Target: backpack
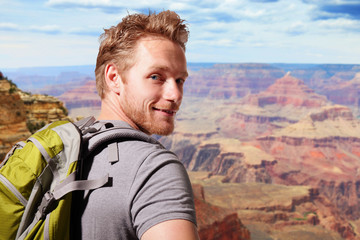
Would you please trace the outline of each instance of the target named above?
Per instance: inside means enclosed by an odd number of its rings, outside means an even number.
[[[157,141],[137,130],[114,127],[110,124],[105,130],[98,131],[108,123],[95,122],[95,117],[89,117],[75,123],[67,121],[58,121],[47,125],[29,137],[27,141],[15,144],[0,165],[0,240],[15,239],[70,239],[70,223],[72,199],[72,192],[79,190],[90,190],[105,186],[109,181],[108,174],[96,180],[81,180],[81,169],[87,158],[100,146],[109,147],[109,159],[113,162],[117,161],[118,150],[116,142],[122,140],[131,138],[150,142]]]

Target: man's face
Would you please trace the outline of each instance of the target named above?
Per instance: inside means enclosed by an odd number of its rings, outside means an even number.
[[[139,40],[135,52],[135,65],[133,66],[122,75],[125,81],[123,88],[120,94],[120,103],[122,110],[130,120],[132,124],[137,126],[142,131],[148,134],[168,135],[174,130],[174,118],[181,104],[183,93],[183,84],[188,75],[185,55],[183,49],[177,44],[167,39],[156,37],[147,37]]]

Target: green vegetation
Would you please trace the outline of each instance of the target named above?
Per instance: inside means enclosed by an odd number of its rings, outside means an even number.
[[[67,117],[68,114],[68,110],[63,106],[60,107],[60,108]]]
[[[6,80],[10,83],[10,87],[9,92],[11,94],[15,92],[16,92],[17,88],[17,85],[13,82],[11,81],[13,80],[8,80],[6,77]]]
[[[39,124],[38,122],[36,123],[30,122],[32,121],[27,121],[26,125],[27,125],[28,130],[32,133],[34,133],[38,130],[44,126],[45,126],[45,122],[43,121],[42,120]]]
[[[11,87],[9,90],[10,95],[11,94],[15,92],[16,90],[16,88]]]
[[[317,216],[317,213],[312,211],[308,211],[310,212],[306,212],[302,215],[305,217],[306,217],[310,214],[313,214]]]
[[[303,221],[307,220],[307,218],[309,214],[313,214],[317,216],[317,213],[315,212],[310,211],[308,212],[303,213],[303,217],[302,218],[298,217],[297,218],[293,218],[293,220],[299,221]]]

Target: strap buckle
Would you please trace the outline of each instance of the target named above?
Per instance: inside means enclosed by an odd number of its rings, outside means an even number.
[[[47,191],[44,195],[42,199],[42,201],[39,207],[38,206],[39,219],[41,219],[45,218],[47,214],[55,209],[57,205],[57,202],[53,194],[49,191]]]

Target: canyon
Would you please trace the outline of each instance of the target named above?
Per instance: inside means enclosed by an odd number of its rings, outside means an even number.
[[[182,109],[178,112],[175,130],[172,135],[164,137],[156,136],[165,147],[175,152],[188,170],[193,186],[199,224],[199,234],[206,239],[360,239],[360,229],[360,141],[359,104],[358,97],[360,65],[329,65],[263,64],[250,63],[246,64],[190,64],[188,69],[190,76],[185,85]],[[82,77],[74,86],[56,95],[64,103],[71,117],[98,114],[100,100],[96,93],[94,78]],[[65,88],[71,85],[62,83]],[[18,115],[25,117],[21,111]]]
[[[197,173],[204,172],[199,183],[203,185],[209,200],[214,204],[236,210],[241,221],[249,228],[252,235],[272,239],[298,239],[308,235],[310,239],[359,239],[359,169],[360,165],[359,150],[360,132],[355,103],[347,102],[348,106],[336,104],[324,95],[319,94],[307,86],[305,82],[293,76],[293,72],[287,72],[262,91],[251,93],[239,98],[235,97],[226,98],[190,96],[184,100],[183,108],[178,117],[175,131],[171,136],[159,138],[163,144],[177,154],[189,171]],[[294,189],[309,188],[300,202],[298,197],[292,197],[291,192],[278,192],[273,188],[285,186]],[[343,86],[354,85],[359,75],[355,73],[349,81],[344,81]],[[295,204],[279,200],[279,195]],[[260,201],[253,200],[252,195],[257,196]],[[278,203],[271,207],[271,201]],[[251,192],[258,187],[262,190]],[[249,195],[241,190],[248,190]]]

